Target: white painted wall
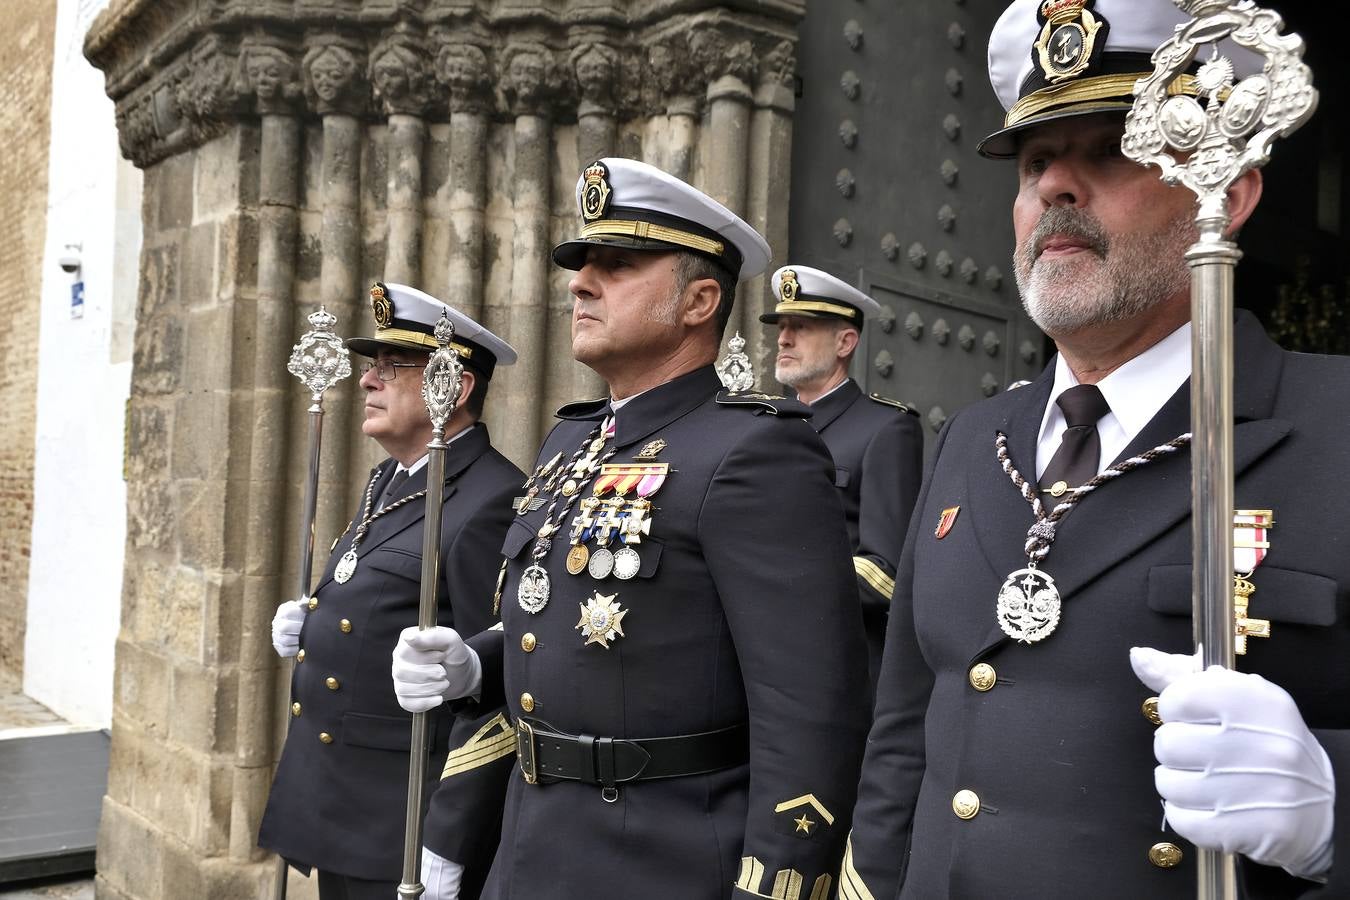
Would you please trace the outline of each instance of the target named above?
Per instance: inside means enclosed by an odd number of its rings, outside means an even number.
[[[140,242],[141,173],[119,155],[113,105],[104,92],[104,76],[84,59],[80,49],[90,22],[108,0],[58,0],[53,78],[47,226],[41,294],[34,503],[24,662],[23,691],[76,724],[107,728],[111,723],[114,646],[119,624],[125,538],[124,421],[130,381]],[[68,244],[78,244],[85,300],[82,318],[71,318],[71,286],[75,278],[58,267]]]

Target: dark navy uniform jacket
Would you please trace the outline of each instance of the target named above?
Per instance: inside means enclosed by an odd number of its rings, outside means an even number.
[[[599,786],[570,781],[529,785],[514,774],[507,796],[502,842],[483,896],[501,900],[592,898],[691,900],[761,897],[819,900],[832,892],[853,803],[867,712],[863,639],[847,536],[830,458],[797,402],[726,394],[710,365],[638,395],[617,411],[612,463],[628,462],[657,439],[666,442],[654,458],[671,466],[667,479],[655,494],[651,531],[640,542],[641,569],[631,581],[567,574],[568,528],[542,562],[551,579],[551,597],[540,613],[528,614],[517,602],[517,587],[548,505],[514,520],[502,549],[509,560],[500,607],[505,631],[485,633],[472,641],[483,661],[483,704],[506,701],[513,722],[525,712],[560,733],[622,738],[675,737],[749,723],[748,762],[710,773],[623,784],[616,802],[606,802]],[[606,401],[565,406],[538,459],[569,458],[609,411]],[[627,615],[609,648],[588,644],[576,628],[580,605],[598,592],[616,597]]]
[[[995,432],[1007,433],[1012,460],[1022,474],[1034,473],[1038,432],[1053,380],[1053,364],[1035,383],[962,410],[945,426],[900,567],[876,706],[840,897],[930,900],[945,898],[1178,900],[1195,897],[1195,847],[1163,827],[1161,802],[1154,788],[1153,725],[1140,709],[1151,692],[1133,676],[1127,650],[1136,644],[1184,654],[1192,651],[1190,450],[1183,450],[1104,484],[1064,518],[1041,569],[1053,577],[1064,601],[1058,630],[1037,644],[1017,644],[995,622],[995,598],[1005,577],[1028,562],[1022,548],[1033,514],[995,458]],[[1270,639],[1250,638],[1236,668],[1260,674],[1289,691],[1334,765],[1338,782],[1333,883],[1323,887],[1247,861],[1240,868],[1243,897],[1350,897],[1350,531],[1343,522],[1349,501],[1350,427],[1343,410],[1350,391],[1350,359],[1282,352],[1244,312],[1235,328],[1235,508],[1274,510],[1268,555],[1255,571],[1249,615],[1271,621]],[[1131,457],[1190,430],[1187,382],[1121,455]],[[1150,862],[1149,848],[1164,841],[1182,849],[1181,864],[1165,869]],[[972,818],[958,818],[952,800],[958,791],[973,791],[981,806]],[[934,532],[944,508],[961,507],[944,539]],[[970,676],[980,662],[993,667],[995,683]]]
[[[879,667],[896,567],[922,478],[923,431],[916,413],[896,401],[865,395],[851,379],[811,404],[811,423],[825,443],[835,463],[835,482],[844,506],[868,642],[869,670],[874,683]]]
[[[401,880],[412,716],[400,709],[393,691],[389,659],[401,630],[418,622],[425,498],[418,498],[374,521],[358,549],[357,570],[345,585],[333,580],[335,565],[351,544],[362,509],[334,548],[314,596],[318,604],[305,618],[291,686],[292,718],[260,831],[259,843],[295,864],[362,879]],[[502,537],[511,518],[510,501],[524,476],[491,446],[486,426],[478,425],[448,445],[442,523],[438,622],[472,635],[494,624],[490,606]],[[448,858],[483,867],[498,837],[493,820],[499,809],[504,773],[485,768],[478,771],[496,784],[496,800],[484,810],[467,811],[461,826],[450,830],[469,846]],[[428,714],[432,749],[427,761],[427,783],[435,786],[450,744],[458,746],[482,724],[460,723],[451,737],[452,718],[445,710]],[[377,499],[397,467],[388,459],[376,469],[374,495]],[[407,479],[400,493],[406,497],[425,488],[425,466]]]

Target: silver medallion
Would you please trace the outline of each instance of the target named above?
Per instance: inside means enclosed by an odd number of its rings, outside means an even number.
[[[613,553],[602,546],[591,553],[587,569],[593,579],[602,580],[610,575],[614,568],[615,561]]]
[[[1041,640],[1053,633],[1059,622],[1061,609],[1061,599],[1052,577],[1033,567],[1013,571],[1005,580],[998,594],[996,608],[997,621],[1003,631],[1010,637],[1022,643],[1030,644]]]
[[[548,573],[537,564],[532,564],[524,570],[519,581],[517,595],[519,605],[527,613],[536,614],[543,610],[548,603],[550,592],[550,585]]]
[[[641,560],[638,552],[630,547],[624,547],[614,553],[613,574],[621,580],[629,580],[637,575],[641,564]]]
[[[348,582],[356,570],[358,561],[357,552],[353,549],[349,549],[340,559],[335,568],[334,575],[334,580],[340,584],[344,584]]]

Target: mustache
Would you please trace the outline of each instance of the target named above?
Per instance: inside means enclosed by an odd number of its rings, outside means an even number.
[[[1077,208],[1056,206],[1047,209],[1042,215],[1032,233],[1028,238],[1024,250],[1031,261],[1037,260],[1043,251],[1045,242],[1052,236],[1066,236],[1081,241],[1099,257],[1105,258],[1109,249],[1109,238],[1102,224],[1091,213]]]

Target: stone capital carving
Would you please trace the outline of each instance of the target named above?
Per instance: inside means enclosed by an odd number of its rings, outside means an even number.
[[[234,78],[235,89],[244,100],[251,98],[256,104],[257,112],[262,115],[294,112],[302,95],[298,63],[294,49],[268,40],[248,38],[241,46]]]
[[[757,56],[753,44],[748,40],[737,41],[727,36],[724,32],[708,27],[695,30],[689,39],[690,51],[695,63],[701,67],[706,78],[711,82],[731,76],[747,85],[753,82],[757,68]]]
[[[618,54],[611,46],[597,42],[588,42],[575,47],[569,55],[569,63],[575,79],[580,100],[578,111],[579,116],[594,114],[613,114],[616,104],[615,89],[619,68]]]
[[[387,114],[425,115],[432,101],[435,85],[426,48],[412,35],[396,33],[386,36],[372,51],[369,58],[368,75],[374,96]]]
[[[758,71],[760,85],[775,84],[791,87],[795,81],[797,62],[794,42],[783,39],[761,56]]]
[[[349,41],[333,36],[320,36],[310,40],[302,62],[304,94],[311,108],[320,115],[337,113],[360,114],[368,108],[368,102],[358,49]]]
[[[707,87],[703,67],[695,60],[685,33],[678,32],[650,46],[647,55],[648,77],[645,82],[650,86],[652,96],[647,99],[647,106],[658,108],[664,105],[668,115],[683,115],[698,116],[702,97]]]
[[[499,81],[505,106],[514,115],[543,115],[547,113],[554,95],[553,85],[556,81],[556,67],[551,50],[541,44],[529,43],[509,44],[500,56],[500,76]]]
[[[449,89],[449,104],[452,112],[485,112],[490,106],[491,99],[490,82],[490,70],[487,55],[481,47],[468,43],[448,43],[440,47],[435,62],[436,78]]]

